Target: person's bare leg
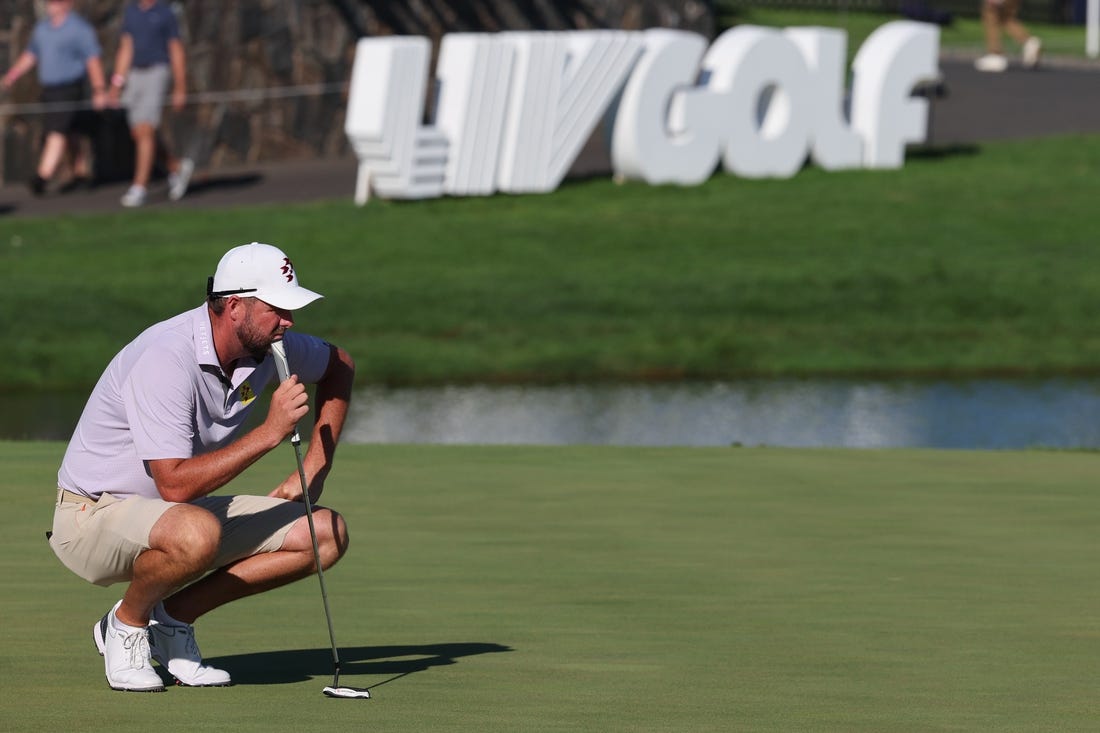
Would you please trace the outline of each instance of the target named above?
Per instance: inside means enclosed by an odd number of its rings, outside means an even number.
[[[193,624],[198,617],[226,603],[282,586],[313,574],[316,568],[307,520],[303,517],[295,522],[279,551],[248,557],[212,572],[204,578],[182,589],[164,601],[165,611],[179,621]],[[322,567],[326,569],[335,564],[346,552],[348,545],[347,525],[341,516],[325,508],[316,508],[313,515]]]
[[[1004,27],[1007,34],[1017,43],[1021,46],[1031,37],[1029,30],[1019,21],[1014,16],[1005,21]]]
[[[982,7],[981,18],[985,41],[986,52],[992,54],[1003,54],[1001,34],[1001,20],[1002,6],[989,0],[984,0]]]
[[[91,173],[90,156],[83,136],[76,134],[70,134],[67,141],[71,162],[71,166],[73,178],[78,179],[90,179]]]
[[[66,151],[67,139],[63,133],[57,132],[49,132],[46,137],[40,157],[37,173],[40,178],[47,181],[51,179],[61,162]]]
[[[115,615],[123,623],[138,627],[147,626],[155,604],[177,589],[196,580],[209,570],[215,559],[221,536],[220,522],[208,511],[191,505],[179,504],[167,510],[155,524],[150,534],[150,549],[140,554],[134,564],[133,578]]]
[[[156,149],[155,134],[156,130],[153,125],[146,123],[137,123],[130,131],[135,144],[135,166],[133,180],[133,184],[147,188],[154,162]]]

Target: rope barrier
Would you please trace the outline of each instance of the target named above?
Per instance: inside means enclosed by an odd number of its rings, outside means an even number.
[[[185,105],[216,103],[246,102],[332,94],[345,92],[349,82],[340,82],[222,91],[200,92],[186,97]],[[16,103],[0,104],[0,116],[44,114],[50,112],[95,110],[94,104],[89,100],[80,102],[28,103]]]

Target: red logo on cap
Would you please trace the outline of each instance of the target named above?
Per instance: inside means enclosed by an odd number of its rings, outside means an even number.
[[[291,261],[288,257],[284,257],[284,263],[280,269],[286,278],[287,282],[292,282],[295,276],[293,266]]]

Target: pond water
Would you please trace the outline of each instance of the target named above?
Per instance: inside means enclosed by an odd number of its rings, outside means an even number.
[[[1100,379],[1052,379],[1035,381],[1003,380],[888,382],[829,380],[751,380],[738,382],[638,385],[474,386],[403,389],[365,388],[356,394],[343,439],[351,443],[568,444],[672,446],[759,445],[821,447],[921,447],[967,449],[1060,448],[1100,448]],[[85,393],[0,393],[0,439],[67,439],[83,405]]]
[[[997,449],[1036,447],[1100,447],[1100,380],[995,381],[878,383],[829,380],[763,380],[733,383],[547,387],[451,387],[409,390],[364,390],[355,404],[347,438],[353,442],[388,443],[584,444],[717,446],[740,445]]]

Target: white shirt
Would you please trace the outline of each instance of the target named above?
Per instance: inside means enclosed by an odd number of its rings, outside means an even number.
[[[117,496],[139,495],[160,498],[144,461],[169,458],[185,459],[212,451],[231,442],[241,429],[264,389],[276,379],[274,364],[270,357],[258,363],[249,357],[236,362],[231,379],[220,367],[214,348],[208,311],[205,304],[148,328],[114,357],[93,389],[68,446],[58,474],[59,487],[96,498],[104,492]],[[283,336],[291,370],[304,383],[317,383],[325,373],[330,357],[330,345],[315,337],[289,331]]]

